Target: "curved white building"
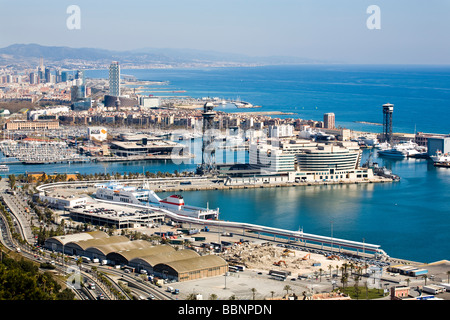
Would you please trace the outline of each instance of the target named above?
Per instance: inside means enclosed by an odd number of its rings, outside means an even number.
[[[361,150],[350,150],[350,149],[334,145],[320,145],[313,149],[306,149],[296,155],[297,163],[297,169],[300,171],[329,171],[330,169],[339,170],[354,170],[359,166],[361,155]]]

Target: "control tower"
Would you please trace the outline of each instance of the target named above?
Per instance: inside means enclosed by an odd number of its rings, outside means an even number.
[[[391,143],[392,136],[393,132],[392,125],[392,118],[394,106],[393,104],[388,103],[383,105],[383,141],[386,142]]]
[[[214,109],[214,105],[208,101],[204,106],[204,109],[202,113],[203,120],[202,137],[202,162],[201,166],[197,169],[197,173],[201,174],[212,173],[216,172],[216,165],[214,141],[214,120],[216,113],[213,109]]]

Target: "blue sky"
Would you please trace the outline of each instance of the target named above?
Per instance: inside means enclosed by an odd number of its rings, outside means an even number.
[[[350,63],[450,63],[450,0],[369,0],[192,0],[128,1],[42,0],[38,1],[10,0],[0,0],[0,48],[15,43],[35,43],[46,45],[81,47],[93,47],[118,50],[136,49],[145,47],[166,48],[188,48],[245,54],[255,56],[283,55]],[[66,27],[67,7],[74,4],[79,6],[81,11],[81,30],[70,30]],[[381,10],[381,30],[370,30],[365,26],[369,15],[365,12],[369,5],[378,5]]]

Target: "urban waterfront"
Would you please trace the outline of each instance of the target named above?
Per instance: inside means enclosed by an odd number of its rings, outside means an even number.
[[[295,230],[302,228],[305,232],[328,236],[333,232],[334,237],[378,244],[391,256],[422,262],[431,262],[448,258],[450,251],[450,235],[447,230],[450,225],[449,205],[450,169],[433,167],[432,161],[421,159],[395,160],[377,157],[375,152],[375,161],[385,166],[401,177],[401,181],[385,184],[306,186],[291,188],[274,188],[238,190],[194,191],[182,193],[189,203],[201,206],[220,207],[221,219],[246,222]],[[357,130],[379,133],[382,128],[375,125],[356,123],[355,121],[381,122],[381,104],[388,101],[395,103],[394,120],[394,131],[412,133],[414,129],[429,132],[448,133],[448,114],[445,109],[450,99],[449,93],[450,73],[446,68],[390,66],[386,67],[364,66],[296,66],[292,67],[279,67],[167,70],[126,70],[140,80],[169,81],[168,90],[187,89],[183,94],[194,97],[211,96],[233,99],[240,98],[263,107],[257,111],[281,111],[298,113],[287,117],[320,119],[323,112],[333,111],[336,115],[336,124]],[[22,173],[36,171],[89,174],[102,173],[128,173],[194,171],[201,158],[201,142],[198,138],[194,151],[196,158],[177,165],[168,160],[33,165],[11,164],[9,172],[1,175]],[[85,71],[88,77],[107,77],[105,71]],[[227,151],[227,161],[235,161],[235,153]],[[222,108],[227,112],[241,112],[241,108]],[[422,79],[428,85],[418,89],[417,80]],[[246,161],[242,151],[238,151],[238,162]],[[368,158],[369,150],[364,150],[362,163]]]
[[[450,235],[447,231],[450,226],[450,196],[444,191],[450,188],[450,171],[446,168],[435,168],[430,160],[420,159],[396,160],[381,158],[375,156],[374,161],[385,166],[401,177],[401,181],[388,183],[309,186],[254,189],[196,191],[185,191],[181,193],[189,204],[220,209],[220,219],[230,221],[245,222],[293,230],[303,229],[304,232],[327,236],[331,235],[338,238],[377,244],[391,256],[402,259],[428,263],[448,258],[450,250]],[[17,174],[34,171],[91,174],[108,172],[113,173],[174,172],[195,171],[196,163],[176,165],[170,161],[142,161],[111,163],[52,164],[42,165],[10,165],[10,173]],[[366,160],[371,150],[364,150],[362,162]],[[161,197],[170,194],[161,192]]]

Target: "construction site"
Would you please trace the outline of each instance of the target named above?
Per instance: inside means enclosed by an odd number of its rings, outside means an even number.
[[[345,261],[342,261],[338,255],[330,255],[326,256],[322,254],[309,252],[303,250],[289,249],[283,246],[277,246],[269,242],[265,242],[261,244],[246,242],[234,246],[225,251],[221,256],[231,265],[240,265],[258,272],[271,273],[275,275],[283,275],[295,277],[307,277],[316,273],[320,275],[330,274],[330,271],[334,273],[339,269]]]

